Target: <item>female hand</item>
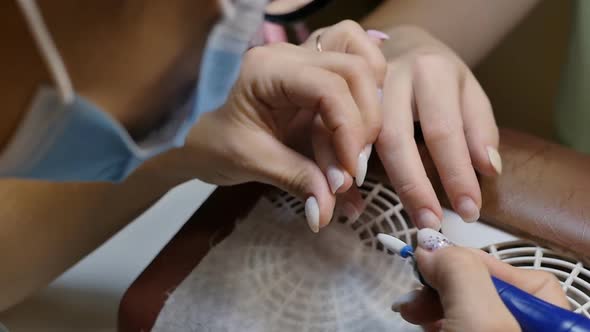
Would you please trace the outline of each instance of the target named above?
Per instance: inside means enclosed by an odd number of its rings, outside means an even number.
[[[348,21],[322,30],[320,39],[321,53],[316,49],[317,35],[305,46],[278,44],[254,48],[245,55],[240,75],[225,105],[217,111],[203,115],[190,134],[185,148],[180,150],[190,162],[187,168],[205,181],[222,185],[227,185],[255,181],[272,184],[304,200],[308,222],[312,230],[316,232],[331,219],[335,201],[334,192],[326,178],[332,165],[346,177],[337,190],[345,192],[352,183],[351,174],[362,182],[366,174],[367,160],[366,147],[374,142],[381,128],[381,115],[377,91],[378,83],[385,75],[385,60],[377,46],[359,26]],[[307,158],[289,147],[286,142],[297,123],[314,122],[319,131],[321,153],[317,154],[318,162]],[[338,48],[359,49],[357,54],[340,53]]]
[[[430,229],[423,229],[418,232],[418,248],[415,253],[419,269],[429,285],[436,289],[437,293],[428,288],[413,291],[399,298],[392,306],[393,310],[401,313],[402,317],[409,322],[425,326],[427,330],[438,331],[520,331],[519,325],[500,299],[489,276],[493,275],[539,298],[569,310],[569,304],[556,277],[552,274],[547,272],[521,269],[502,262],[480,250],[455,247],[441,234]]]
[[[426,145],[439,173],[441,181],[455,211],[466,221],[478,220],[481,203],[481,193],[474,169],[488,176],[500,174],[502,169],[501,159],[498,152],[499,136],[489,100],[469,69],[454,52],[423,30],[411,27],[398,27],[390,33],[391,39],[382,45],[388,60],[388,67],[383,89],[383,127],[376,143],[376,149],[391,181],[415,224],[419,227],[439,229],[442,211],[436,195],[423,167],[414,138],[414,125],[419,121]]]

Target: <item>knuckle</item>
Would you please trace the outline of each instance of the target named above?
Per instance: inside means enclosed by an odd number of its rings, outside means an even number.
[[[371,68],[369,62],[363,57],[356,55],[351,55],[351,62],[350,67],[352,71],[358,74],[362,75],[366,75],[367,73],[371,73]]]
[[[465,160],[461,161],[455,161],[452,167],[445,170],[444,174],[441,174],[441,181],[446,185],[461,187],[464,190],[472,187],[469,184],[469,178],[465,175],[469,175],[469,173],[473,168],[470,160]]]
[[[440,73],[440,72],[445,70],[450,64],[449,60],[448,60],[443,56],[439,54],[435,53],[420,53],[422,54],[417,54],[413,60],[412,66],[414,74],[418,77],[429,77],[434,74]]]
[[[535,272],[538,276],[538,278],[544,282],[546,284],[552,286],[559,286],[560,288],[560,283],[558,278],[552,273],[547,271],[535,271]]]
[[[367,134],[369,135],[370,140],[374,141],[375,140],[379,137],[381,132],[383,128],[382,115],[378,112],[375,114],[369,114],[368,117],[366,127]]]
[[[453,123],[446,119],[442,119],[439,121],[434,121],[427,124],[425,123],[420,123],[426,140],[435,143],[443,143],[447,141],[456,135],[463,132],[462,124],[457,123]]]
[[[419,196],[418,194],[419,190],[419,186],[414,182],[407,182],[400,184],[397,189],[397,192],[399,196],[403,198],[404,201]]]
[[[369,61],[369,65],[377,74],[379,78],[380,76],[383,80],[385,76],[388,72],[388,65],[385,57],[380,54],[376,57],[372,57]]]
[[[413,139],[412,130],[404,127],[396,128],[395,128],[386,125],[382,126],[377,139],[377,144],[385,151],[396,151],[402,149],[409,144],[415,144]]]
[[[267,49],[274,52],[275,51],[279,51],[290,52],[300,47],[286,42],[276,42],[263,46]]]
[[[303,198],[302,196],[306,194],[306,185],[311,176],[309,175],[313,174],[313,170],[311,166],[307,165],[302,165],[292,172],[290,171],[286,171],[281,174],[279,181],[284,185],[284,189],[296,196]]]
[[[325,76],[326,83],[325,81],[326,86],[331,87],[326,90],[325,94],[327,99],[333,98],[337,100],[341,99],[342,95],[349,94],[349,90],[348,85],[346,81],[342,76],[335,74],[330,74]]]
[[[272,53],[270,47],[262,46],[258,46],[252,48],[245,53],[242,61],[244,67],[248,67],[257,63],[262,62],[266,62],[272,58]]]
[[[366,59],[362,57],[357,55],[348,54],[345,55],[346,63],[346,75],[348,79],[352,82],[356,82],[361,81],[367,77],[367,75],[372,75],[372,71],[370,66]]]
[[[393,125],[387,120],[387,116],[385,116],[384,123],[381,130],[379,134],[379,141],[385,143],[393,149],[401,147],[408,144],[415,144],[414,137],[414,130],[412,126],[401,126]]]
[[[354,33],[360,31],[358,30],[363,31],[362,27],[356,22],[352,20],[348,19],[346,19],[336,24],[334,27],[341,28],[343,32],[350,33]]]

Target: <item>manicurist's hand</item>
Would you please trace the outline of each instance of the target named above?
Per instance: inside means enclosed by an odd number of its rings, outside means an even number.
[[[436,291],[426,288],[410,292],[395,301],[391,309],[401,313],[402,317],[409,322],[422,325],[429,331],[504,331],[508,332],[520,331],[519,325],[500,299],[491,280],[492,275],[521,289],[543,300],[564,308],[570,308],[567,300],[556,277],[548,272],[521,269],[502,262],[482,251],[453,246],[443,235],[430,229],[421,229],[418,234],[419,247],[415,253],[419,268],[424,278]]]
[[[203,115],[190,134],[186,146],[180,153],[185,153],[189,167],[200,178],[211,183],[226,185],[255,181],[272,184],[304,200],[307,219],[312,230],[316,232],[332,218],[336,192],[346,192],[353,185],[353,177],[359,184],[364,180],[370,147],[379,134],[381,127],[381,113],[377,90],[385,75],[385,60],[372,38],[355,23],[347,21],[315,32],[307,43],[301,46],[281,43],[251,49],[245,56],[240,75],[225,105],[217,111]],[[309,142],[313,141],[314,158],[308,158],[287,145],[288,138],[298,135]],[[313,127],[312,134],[296,132],[302,123]]]

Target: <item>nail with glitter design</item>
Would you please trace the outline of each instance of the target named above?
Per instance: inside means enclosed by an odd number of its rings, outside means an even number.
[[[418,244],[421,248],[432,251],[442,248],[454,245],[450,240],[440,233],[432,229],[425,228],[418,231],[417,238]]]

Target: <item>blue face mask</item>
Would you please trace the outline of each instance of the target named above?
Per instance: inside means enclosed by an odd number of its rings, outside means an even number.
[[[13,138],[0,156],[0,177],[15,177],[61,181],[119,181],[125,178],[144,161],[172,148],[182,146],[189,131],[200,113],[214,110],[223,104],[238,74],[242,56],[251,38],[262,21],[262,12],[267,0],[243,0],[235,4],[234,12],[239,14],[239,18],[234,15],[227,15],[214,28],[208,39],[203,59],[198,87],[191,99],[172,112],[168,121],[140,141],[134,141],[120,124],[91,102],[75,94],[63,63],[47,30],[34,0],[17,0],[54,79],[56,87],[41,87],[34,98],[30,109]]]

